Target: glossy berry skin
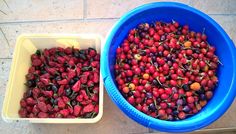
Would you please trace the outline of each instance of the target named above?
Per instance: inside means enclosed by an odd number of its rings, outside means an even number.
[[[194,114],[198,113],[214,95],[214,89],[217,85],[218,79],[216,74],[219,61],[219,58],[214,54],[217,50],[207,42],[207,34],[191,31],[191,27],[187,25],[182,26],[177,22],[175,21],[168,23],[158,21],[153,24],[144,23],[131,30],[127,34],[127,36],[116,51],[116,64],[114,65],[115,77],[119,90],[126,100],[137,109],[150,116],[158,119],[171,121],[176,120],[183,120]]]

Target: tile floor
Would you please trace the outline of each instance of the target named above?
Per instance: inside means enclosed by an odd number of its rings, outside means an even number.
[[[114,0],[74,0],[70,1],[60,0],[42,0],[38,1],[32,0],[23,0],[19,1],[15,0],[0,0],[0,41],[1,45],[0,50],[0,109],[1,110],[7,81],[8,81],[9,70],[11,65],[12,57],[17,36],[23,33],[97,33],[105,37],[107,33],[112,26],[121,15],[137,6],[147,3],[157,1],[163,1],[161,0],[128,0],[130,1],[122,0],[118,1]],[[104,102],[104,114],[101,120],[96,124],[62,125],[40,124],[30,124],[26,122],[20,122],[6,123],[0,118],[0,133],[11,134],[19,133],[32,134],[41,134],[48,133],[52,134],[87,133],[99,133],[106,134],[111,133],[115,134],[124,133],[147,133],[158,132],[144,127],[131,120],[126,116],[114,105],[105,93]],[[236,1],[234,0],[170,0],[181,2],[197,8],[206,13],[216,20],[227,32],[234,42],[236,42],[236,28],[235,24],[236,20]],[[225,115],[205,129],[232,128],[236,128],[236,103],[235,101]]]

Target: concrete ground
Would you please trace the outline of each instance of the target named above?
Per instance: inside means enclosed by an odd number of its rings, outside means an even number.
[[[0,80],[0,110],[1,110],[12,59],[12,55],[16,41],[17,36],[23,33],[96,33],[100,34],[104,37],[115,22],[126,12],[140,5],[159,0],[122,0],[118,1],[114,0],[70,0],[72,1],[61,0],[0,0]],[[105,92],[104,103],[104,114],[101,120],[95,124],[75,124],[71,125],[39,124],[30,124],[26,122],[21,122],[5,123],[1,117],[0,124],[0,133],[11,134],[19,133],[30,134],[42,134],[46,133],[55,134],[84,133],[97,133],[106,134],[111,133],[115,134],[124,133],[159,133],[159,132],[144,127],[136,123],[123,114],[111,101]],[[236,28],[235,24],[236,20],[236,0],[174,0],[190,5],[208,14],[220,24],[230,36],[235,43],[236,41]],[[230,133],[235,133],[236,125],[236,102],[234,102],[229,110],[219,119],[203,130],[196,133],[208,133],[209,130],[213,131],[217,129],[221,129],[218,133],[224,131]]]

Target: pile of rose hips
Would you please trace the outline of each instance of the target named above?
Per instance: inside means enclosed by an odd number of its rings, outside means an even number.
[[[95,49],[91,48],[80,50],[76,48],[70,47],[65,48],[57,47],[58,48],[44,49],[43,51],[37,50],[35,54],[31,55],[31,59],[32,65],[28,70],[28,74],[26,76],[27,82],[24,84],[27,86],[27,90],[24,94],[20,102],[21,107],[19,111],[20,117],[25,118],[74,118],[78,117],[83,118],[93,118],[98,114],[99,110],[99,80],[100,60],[100,56]]]
[[[116,51],[116,55],[115,74],[119,89],[122,94],[127,100],[131,104],[140,111],[155,118],[166,120],[181,120],[186,118],[191,115],[198,113],[207,103],[213,96],[213,88],[217,85],[218,79],[216,76],[217,67],[220,62],[217,56],[214,54],[215,48],[207,43],[207,36],[203,33],[197,33],[193,31],[190,31],[188,25],[180,26],[178,22],[174,21],[170,23],[158,22],[151,24],[146,23],[138,25],[138,27],[130,30],[127,39],[125,39],[121,45]]]

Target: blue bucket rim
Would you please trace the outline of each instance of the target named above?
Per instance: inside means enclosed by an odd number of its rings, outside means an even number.
[[[199,119],[195,119],[194,125],[192,120],[171,121],[167,121],[156,119],[141,112],[127,102],[121,94],[117,88],[115,83],[112,80],[111,72],[109,70],[108,49],[103,49],[101,60],[101,70],[104,82],[105,87],[111,87],[106,89],[109,96],[112,100],[128,117],[145,126],[154,129],[166,132],[188,132],[196,130],[207,126],[216,120],[220,117],[225,113],[232,103],[235,97],[236,93],[236,85],[235,80],[236,70],[234,66],[233,70],[233,75],[232,80],[229,91],[225,97],[214,111],[211,111],[208,117],[203,118]],[[229,46],[231,55],[234,60],[236,56],[236,50],[234,45],[232,41],[220,25],[216,23],[213,19],[204,13],[194,8],[184,4],[175,2],[155,2],[153,3],[145,4],[134,9],[128,12],[119,19],[113,26],[106,38],[106,42],[105,43],[104,48],[110,48],[112,40],[116,32],[123,23],[134,15],[141,12],[154,8],[161,7],[171,7],[178,8],[192,12],[200,16],[208,21],[220,32],[222,36],[226,41]],[[233,66],[236,65],[235,61],[233,60]],[[126,111],[133,111],[133,113],[129,112],[128,114]],[[142,118],[145,122],[140,122]],[[140,117],[134,117],[138,115]]]

